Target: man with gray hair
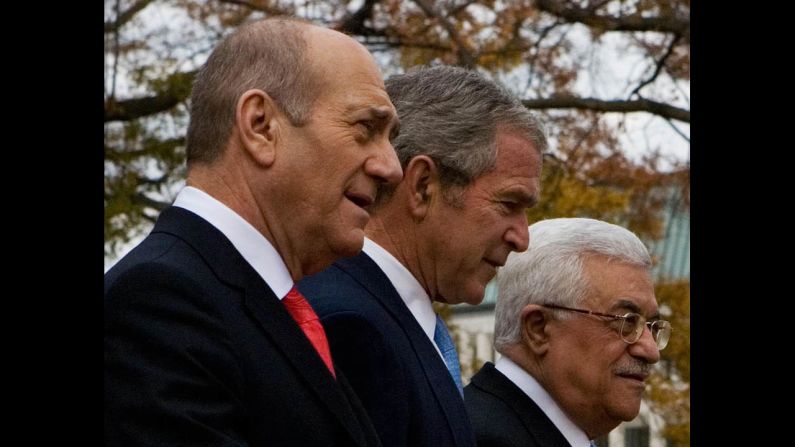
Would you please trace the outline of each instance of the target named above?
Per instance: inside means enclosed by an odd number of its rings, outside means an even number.
[[[474,436],[463,404],[458,357],[444,321],[435,314],[431,302],[477,304],[482,301],[486,286],[511,251],[523,251],[527,245],[526,209],[538,201],[542,155],[547,143],[539,122],[515,97],[477,72],[441,65],[389,78],[385,85],[400,117],[401,131],[393,142],[404,171],[404,180],[395,187],[384,185],[367,231],[362,255],[339,261],[320,274],[305,278],[298,286],[318,312],[327,330],[336,362],[346,374],[368,412],[384,446],[474,446]]]
[[[540,221],[529,227],[530,245],[525,253],[512,254],[498,274],[498,295],[495,313],[495,348],[502,356],[495,364],[487,363],[473,378],[465,390],[465,400],[480,447],[538,446],[551,447],[589,447],[595,439],[608,433],[621,422],[634,419],[639,411],[641,397],[651,366],[659,360],[659,351],[666,346],[671,332],[671,324],[660,319],[651,276],[651,259],[645,246],[633,233],[619,226],[587,218],[562,218]]]
[[[379,446],[377,435],[344,376],[337,369],[322,326],[306,300],[296,290],[293,283],[330,265],[335,259],[360,253],[370,209],[379,184],[399,181],[403,173],[389,139],[397,127],[396,112],[387,95],[379,70],[366,47],[338,32],[290,19],[270,19],[242,25],[215,48],[196,77],[191,96],[191,117],[187,135],[187,185],[177,196],[174,205],[161,213],[150,235],[106,274],[104,304],[105,446]]]

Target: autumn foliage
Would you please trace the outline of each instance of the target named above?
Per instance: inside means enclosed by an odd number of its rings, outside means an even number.
[[[544,120],[552,148],[544,158],[542,201],[528,212],[530,222],[552,217],[587,216],[625,225],[648,242],[664,237],[663,215],[673,193],[685,199],[683,212],[689,213],[689,160],[667,158],[669,145],[689,146],[690,2],[677,0],[522,0],[510,1],[478,0],[235,0],[205,1],[105,0],[105,255],[115,259],[131,240],[147,232],[162,209],[170,203],[184,181],[184,138],[187,121],[187,103],[194,74],[219,39],[247,20],[277,15],[297,16],[348,33],[370,49],[386,76],[421,64],[456,64],[484,71],[509,88]],[[667,421],[666,435],[678,445],[689,445],[689,283],[676,281],[659,285],[658,299],[671,308],[675,335],[665,352],[666,371],[653,379],[651,405]]]

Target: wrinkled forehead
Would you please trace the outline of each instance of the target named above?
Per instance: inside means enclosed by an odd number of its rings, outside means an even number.
[[[633,264],[616,259],[597,255],[583,258],[584,277],[587,289],[585,301],[603,311],[620,314],[634,312],[646,316],[657,315],[658,308],[650,269],[645,266]]]

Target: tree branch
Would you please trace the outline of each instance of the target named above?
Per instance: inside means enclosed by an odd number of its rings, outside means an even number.
[[[122,100],[117,101],[113,98],[109,98],[105,105],[104,122],[115,121],[128,121],[162,112],[167,111],[188,98],[191,90],[192,81],[198,71],[180,72],[170,75],[164,83],[163,90],[152,96]]]
[[[565,19],[570,22],[576,22],[585,24],[591,27],[603,29],[609,31],[653,31],[673,33],[690,42],[690,22],[689,17],[678,17],[673,15],[653,17],[644,17],[639,15],[618,17],[596,14],[590,9],[569,6],[555,0],[536,0],[536,4],[539,9]]]
[[[382,31],[380,32],[372,28],[365,26],[364,22],[372,17],[372,13],[373,7],[377,0],[366,0],[363,4],[355,13],[347,15],[339,24],[334,27],[336,30],[354,35],[363,36],[384,35]]]
[[[592,98],[582,98],[570,96],[560,96],[541,99],[527,99],[522,101],[525,106],[530,109],[554,109],[573,108],[605,112],[617,112],[621,113],[638,112],[646,112],[666,118],[690,123],[690,111],[659,102],[646,99],[628,100],[603,100]]]
[[[115,121],[128,121],[162,112],[169,110],[188,97],[182,97],[167,93],[162,94],[148,97],[130,99],[119,101],[111,101],[105,106],[104,122]]]
[[[135,15],[151,3],[154,0],[139,0],[134,3],[125,11],[117,15],[116,20],[110,22],[106,22],[104,26],[104,32],[107,33],[115,31],[124,24],[131,20]]]
[[[290,11],[276,7],[271,7],[259,5],[255,4],[250,1],[242,0],[219,0],[220,3],[234,4],[235,5],[244,6],[252,10],[259,11],[267,13],[272,16],[285,15],[294,15],[294,13]]]
[[[669,45],[666,51],[660,59],[656,63],[655,71],[653,73],[649,78],[643,81],[630,93],[629,97],[632,97],[637,94],[639,96],[640,89],[654,81],[657,77],[665,64],[665,62],[672,53],[676,44],[679,40],[679,36],[674,36]]]
[[[678,128],[672,123],[670,119],[665,120],[669,126],[678,134],[689,144],[690,142],[690,138],[686,135]]]
[[[155,209],[161,211],[170,205],[170,203],[155,200],[142,193],[137,193],[131,197],[133,203],[142,205],[150,207]]]
[[[413,0],[423,11],[428,17],[437,20],[447,32],[451,39],[455,43],[457,50],[459,64],[470,69],[475,66],[475,58],[468,49],[463,40],[451,23],[440,15],[427,0]]]

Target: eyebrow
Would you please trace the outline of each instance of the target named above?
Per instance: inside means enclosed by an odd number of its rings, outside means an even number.
[[[377,122],[378,126],[383,129],[390,125],[393,126],[389,130],[389,139],[391,140],[397,136],[398,132],[400,132],[400,122],[397,116],[393,113],[391,109],[385,106],[383,107],[369,106],[364,109],[369,118]]]
[[[371,107],[373,106],[367,108],[368,113],[372,116],[374,120],[378,121],[380,125],[385,127],[391,125],[392,126],[389,133],[389,139],[391,140],[398,135],[400,126],[399,119],[389,108],[383,107]]]
[[[539,194],[526,195],[524,191],[511,190],[504,192],[503,197],[514,200],[520,204],[525,208],[530,208],[536,205],[539,201]]]
[[[633,313],[643,314],[642,309],[635,303],[629,300],[625,299],[620,299],[617,303],[612,306],[612,309],[626,309]],[[651,316],[646,319],[648,320],[655,320],[660,318],[660,314],[658,310]]]

